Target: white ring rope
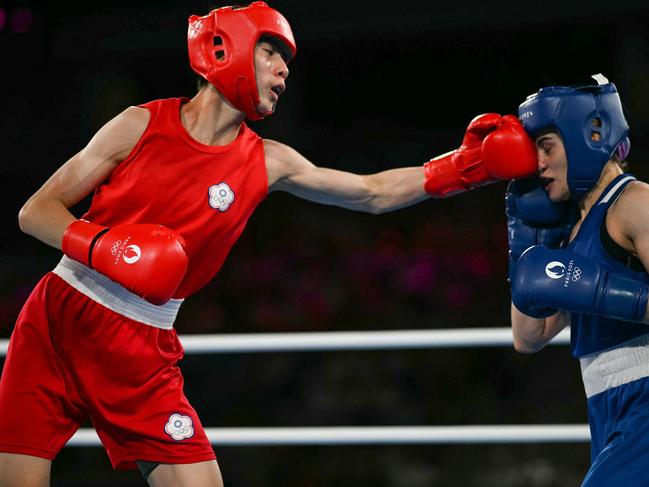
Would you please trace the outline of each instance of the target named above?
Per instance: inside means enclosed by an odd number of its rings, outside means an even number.
[[[204,428],[211,443],[220,446],[263,445],[340,445],[363,444],[432,444],[545,443],[586,442],[590,440],[588,425],[583,424],[561,425],[493,425],[378,427],[332,427]],[[495,328],[484,328],[350,332],[319,332],[207,335],[187,335],[179,337],[187,354],[212,353],[248,353],[253,352],[404,349],[512,346],[512,330],[507,327]],[[79,429],[68,442],[66,446],[100,446],[100,441],[94,429]],[[551,343],[557,345],[569,344],[569,329],[564,329]],[[0,340],[0,357],[7,352],[8,340]]]
[[[491,444],[500,443],[507,444],[588,442],[590,438],[588,425],[568,424],[564,425],[488,425],[437,426],[379,427],[299,427],[283,428],[279,427],[257,428],[204,428],[211,443],[218,446],[283,445],[343,445],[412,444]],[[80,429],[70,440],[66,446],[100,446],[100,441],[93,429]]]
[[[359,350],[398,349],[448,348],[453,347],[491,347],[512,345],[512,331],[508,326],[498,328],[481,328],[379,331],[353,332],[310,332],[288,333],[238,334],[206,335],[185,335],[179,337],[187,354],[210,353],[242,353],[265,352]],[[561,345],[569,344],[569,329],[565,329],[550,343]],[[0,356],[7,353],[8,340],[0,340]]]

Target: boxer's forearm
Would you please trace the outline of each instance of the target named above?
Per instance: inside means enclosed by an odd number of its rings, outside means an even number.
[[[511,307],[511,315],[512,331],[514,347],[518,352],[527,353],[533,353],[539,351],[550,341],[564,328],[569,325],[570,319],[570,314],[562,311],[560,311],[550,317],[537,319],[526,315],[520,312],[512,302]]]
[[[61,249],[61,242],[65,231],[69,224],[76,219],[60,201],[44,198],[40,198],[36,195],[29,199],[21,209],[18,216],[19,225],[22,231],[57,249]]]

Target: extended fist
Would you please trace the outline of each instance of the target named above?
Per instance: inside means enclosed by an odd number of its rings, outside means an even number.
[[[443,198],[500,180],[529,177],[537,172],[537,156],[534,144],[516,117],[512,115],[501,116],[493,113],[480,115],[472,120],[468,127],[460,147],[456,150],[435,158],[424,164],[426,191],[434,197]]]
[[[71,223],[65,232],[62,243],[62,250],[69,257],[94,269],[153,304],[160,305],[170,300],[179,286],[187,269],[188,259],[184,249],[185,243],[181,236],[161,225],[147,224],[136,224],[122,225],[108,228],[83,220],[78,220]]]

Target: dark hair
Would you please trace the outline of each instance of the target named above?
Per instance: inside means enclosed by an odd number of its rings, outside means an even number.
[[[285,43],[276,37],[270,36],[261,36],[257,43],[265,42],[270,44],[278,51],[285,62],[288,63],[292,59],[292,55],[291,51]]]

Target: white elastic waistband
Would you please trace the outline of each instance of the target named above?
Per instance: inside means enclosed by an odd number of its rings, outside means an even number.
[[[165,329],[171,329],[183,299],[173,299],[161,306],[157,306],[132,293],[116,282],[78,262],[64,256],[52,272],[60,277],[71,286],[91,299],[111,310],[121,315],[147,325]]]
[[[591,356],[581,358],[580,362],[583,381],[587,398],[612,388],[649,376],[649,335],[644,335],[627,343],[620,347]]]

